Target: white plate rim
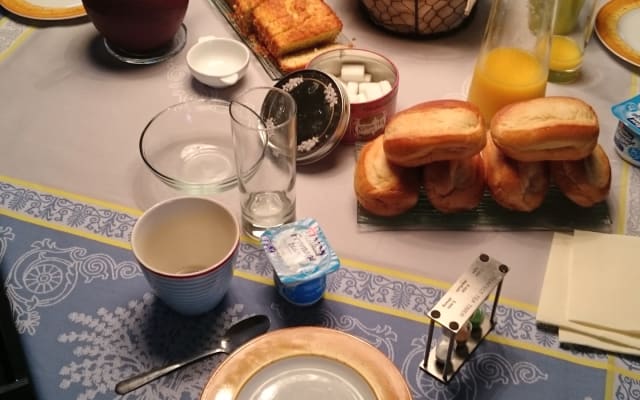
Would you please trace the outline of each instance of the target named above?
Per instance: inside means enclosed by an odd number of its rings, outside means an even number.
[[[363,340],[344,332],[329,328],[307,326],[281,329],[269,332],[255,339],[238,349],[219,365],[206,383],[200,400],[235,399],[247,382],[258,372],[267,366],[280,360],[298,356],[312,356],[323,357],[343,364],[351,368],[367,382],[377,399],[411,400],[410,392],[403,376],[390,359],[373,346]]]
[[[595,26],[596,34],[605,47],[618,57],[623,60],[635,66],[640,67],[640,52],[635,50],[622,39],[618,32],[618,22],[621,17],[628,12],[635,9],[640,8],[640,0],[611,0],[603,5],[598,12],[596,17]]]
[[[69,4],[65,7],[48,7],[33,3],[27,0],[0,0],[0,5],[12,13],[22,17],[40,20],[63,20],[76,18],[86,16],[86,11],[83,6],[81,0],[69,0]]]

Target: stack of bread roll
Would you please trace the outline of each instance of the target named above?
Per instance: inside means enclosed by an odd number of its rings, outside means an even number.
[[[545,97],[512,104],[501,109],[487,125],[478,110],[472,103],[459,100],[439,100],[422,103],[397,113],[389,121],[383,134],[362,147],[356,166],[354,184],[357,199],[363,208],[378,216],[394,216],[406,212],[417,204],[421,187],[434,208],[444,213],[452,213],[477,208],[487,187],[496,203],[510,210],[529,212],[538,208],[543,202],[552,181],[573,202],[583,207],[589,207],[606,199],[610,189],[611,171],[608,156],[598,144],[599,124],[594,110],[583,101],[570,97]]]

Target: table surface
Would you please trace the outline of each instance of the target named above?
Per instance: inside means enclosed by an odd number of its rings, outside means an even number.
[[[415,398],[455,398],[453,386],[442,388],[416,370],[420,339],[424,347],[426,311],[479,254],[486,253],[511,267],[503,286],[498,328],[484,351],[506,368],[502,386],[470,369],[464,377],[474,381],[473,399],[497,393],[538,398],[535,390],[522,388],[534,384],[541,391],[572,393],[578,374],[586,390],[570,398],[635,398],[640,384],[639,364],[633,360],[559,349],[556,337],[535,327],[535,312],[553,232],[545,231],[368,231],[356,223],[356,202],[352,187],[355,147],[344,144],[318,163],[298,169],[297,216],[317,219],[344,264],[314,318],[277,301],[263,257],[248,243],[243,244],[234,286],[221,311],[202,322],[181,319],[156,302],[130,255],[127,239],[136,216],[155,202],[180,194],[158,182],[145,168],[138,154],[138,138],[145,124],[156,112],[176,102],[205,97],[230,97],[250,87],[273,84],[254,57],[246,77],[231,89],[212,89],[192,79],[185,62],[186,51],[201,35],[237,36],[218,11],[206,0],[191,0],[186,17],[187,45],[177,56],[156,65],[135,66],[118,63],[106,53],[100,36],[87,18],[49,22],[28,20],[4,13],[0,18],[0,258],[3,279],[14,289],[8,290],[39,398],[113,398],[112,385],[127,372],[176,355],[172,352],[158,354],[156,345],[171,336],[171,332],[149,339],[144,326],[120,326],[111,333],[138,335],[117,345],[119,357],[146,343],[140,354],[144,361],[93,381],[87,371],[104,366],[88,355],[105,349],[81,344],[119,318],[152,325],[167,320],[193,324],[195,330],[215,328],[217,333],[231,321],[256,311],[271,315],[275,327],[316,322],[364,336],[376,334],[379,349],[394,341],[386,352],[403,371]],[[356,1],[329,1],[344,22],[344,33],[356,46],[383,53],[397,64],[400,75],[398,111],[423,101],[444,98],[465,99],[490,2],[480,1],[469,24],[455,34],[433,39],[415,39],[389,34],[374,27],[362,13]],[[592,104],[600,119],[600,142],[612,160],[613,180],[609,202],[614,232],[640,236],[640,170],[622,161],[613,150],[613,135],[617,123],[609,107],[640,92],[639,69],[617,59],[594,37],[587,48],[582,79],[569,85],[548,85],[547,94],[576,96]],[[213,364],[206,363],[153,385],[131,398],[196,398]],[[40,258],[66,267],[65,287],[43,284],[27,298],[18,292],[30,286],[23,280],[36,270]],[[236,189],[216,196],[239,213]],[[520,372],[515,364],[518,359],[529,367]],[[48,348],[55,348],[55,356],[43,357]],[[376,330],[390,328],[388,337]]]

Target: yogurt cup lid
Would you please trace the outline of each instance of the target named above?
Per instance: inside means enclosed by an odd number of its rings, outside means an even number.
[[[278,279],[283,285],[293,286],[322,277],[339,269],[340,261],[316,220],[312,218],[305,218],[294,222],[267,229],[261,237],[261,242],[266,255],[271,264]]]
[[[296,100],[297,110],[297,164],[301,165],[313,163],[328,155],[339,143],[347,130],[350,116],[349,102],[342,84],[330,74],[315,69],[304,69],[289,74],[277,82],[275,86],[288,92]]]
[[[640,135],[640,95],[637,96],[612,106],[611,110],[615,117],[619,119],[622,123],[638,135]]]

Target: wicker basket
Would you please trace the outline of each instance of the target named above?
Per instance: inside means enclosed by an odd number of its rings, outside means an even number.
[[[445,33],[460,27],[471,13],[477,0],[360,0],[360,4],[373,22],[384,29],[395,33],[411,35],[435,35]]]

